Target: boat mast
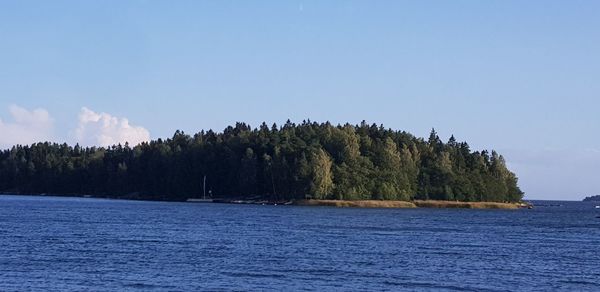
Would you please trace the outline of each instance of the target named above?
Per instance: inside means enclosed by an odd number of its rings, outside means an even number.
[[[206,175],[204,175],[203,182],[203,198],[205,201],[206,197],[206,192],[205,188],[206,182]]]

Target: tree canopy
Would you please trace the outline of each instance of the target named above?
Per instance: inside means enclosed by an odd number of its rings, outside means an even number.
[[[108,147],[85,147],[45,142],[22,146],[18,145],[0,152],[0,191],[18,193],[85,194],[110,197],[121,197],[156,200],[182,200],[203,195],[203,177],[206,176],[206,188],[217,198],[257,198],[275,201],[306,198],[355,200],[362,199],[400,200],[423,199],[473,201],[520,201],[523,194],[519,188],[515,174],[508,170],[504,158],[494,151],[472,151],[466,142],[458,143],[453,136],[445,144],[433,129],[427,141],[403,131],[398,131],[363,122],[359,125],[336,125],[307,121],[297,124],[288,121],[282,126],[262,124],[256,129],[242,122],[228,127],[221,132],[203,131],[190,136],[179,130],[169,139],[158,139],[131,147],[127,144]]]

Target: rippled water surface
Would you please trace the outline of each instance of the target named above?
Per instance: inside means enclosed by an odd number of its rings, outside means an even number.
[[[146,202],[75,198],[0,196],[0,290],[74,291],[89,290],[187,291],[192,290],[231,291],[357,290],[382,291],[412,290],[465,291],[600,291],[600,217],[600,210],[595,209],[593,203],[569,202],[538,202],[539,207],[532,210],[373,209],[352,209],[321,207],[273,206]]]

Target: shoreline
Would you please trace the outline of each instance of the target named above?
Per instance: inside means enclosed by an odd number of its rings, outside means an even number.
[[[302,206],[316,206],[339,207],[366,208],[417,208],[417,205],[412,202],[408,201],[395,201],[373,200],[298,200],[293,202],[293,205]]]
[[[306,206],[319,206],[342,207],[371,208],[452,208],[475,209],[512,209],[527,208],[532,205],[528,203],[512,203],[490,202],[471,202],[449,201],[425,200],[403,201],[370,200],[358,200],[354,201],[346,200],[301,200],[293,202],[293,205]]]
[[[189,199],[182,201],[163,200],[157,199],[156,200],[124,196],[117,197],[86,195],[64,194],[24,194],[4,192],[0,192],[0,195],[26,196],[55,197],[89,198],[96,199],[126,200],[139,201],[166,202],[210,203],[233,204],[275,205],[312,206],[318,206],[348,208],[451,208],[474,209],[510,209],[531,208],[532,204],[526,202],[516,203],[486,202],[472,202],[425,200],[402,201],[394,200],[298,200],[273,202],[266,200],[247,200],[225,199],[209,199],[205,200],[199,199]]]

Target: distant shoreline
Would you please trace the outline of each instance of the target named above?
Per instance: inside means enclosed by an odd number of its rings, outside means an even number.
[[[600,202],[600,195],[592,195],[594,196],[589,196],[584,198],[582,201],[587,202]]]

